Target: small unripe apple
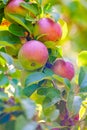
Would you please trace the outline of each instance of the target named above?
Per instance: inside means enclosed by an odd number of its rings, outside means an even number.
[[[33,71],[38,69],[42,67],[46,64],[48,57],[48,51],[46,47],[42,42],[34,40],[33,40],[26,42],[21,48],[19,51],[18,57],[21,64],[26,70]]]
[[[53,21],[52,19],[48,18],[41,18],[35,25],[34,31],[34,35],[35,37],[41,35],[42,35],[39,40],[42,41],[56,41],[60,39],[62,35],[62,30],[60,24]]]
[[[52,69],[54,73],[64,78],[66,78],[70,80],[72,80],[72,79],[74,76],[75,72],[73,64],[71,62],[63,60],[64,59],[60,58],[56,60],[55,61],[53,64]]]

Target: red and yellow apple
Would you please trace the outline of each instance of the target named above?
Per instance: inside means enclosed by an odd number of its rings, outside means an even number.
[[[41,37],[39,39],[39,40],[44,42],[45,41],[56,41],[60,39],[62,35],[62,30],[60,24],[53,21],[52,19],[48,18],[42,18],[35,24],[34,33],[35,38],[36,36],[40,36],[41,35]]]
[[[58,59],[56,59],[53,64],[52,69],[54,73],[64,78],[66,78],[70,80],[72,80],[72,79],[74,76],[75,72],[74,67],[72,63],[68,61],[63,60],[65,59],[60,58]]]
[[[27,10],[20,6],[20,3],[24,2],[24,0],[11,0],[7,5],[4,10],[6,15],[7,13],[16,14],[20,14],[21,16],[25,16],[27,12]]]
[[[21,64],[24,68],[26,70],[33,71],[38,69],[44,66],[46,63],[48,59],[48,51],[46,47],[42,42],[35,40],[30,40],[32,41],[27,41],[21,48],[19,51],[18,57]]]

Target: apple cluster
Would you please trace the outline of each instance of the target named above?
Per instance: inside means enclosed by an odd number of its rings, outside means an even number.
[[[57,22],[55,22],[52,18],[44,17],[39,19],[38,20],[34,25],[33,34],[33,39],[28,40],[30,41],[25,41],[25,42],[19,50],[18,54],[18,58],[20,62],[24,69],[30,71],[34,71],[39,69],[45,66],[48,60],[49,60],[49,55],[50,57],[47,46],[45,44],[46,41],[51,41],[55,42],[61,40],[62,34],[62,29],[61,25]],[[74,67],[72,63],[68,61],[66,61],[62,58],[57,58],[53,63],[51,68],[54,73],[64,78],[70,79],[71,81],[74,76]],[[11,22],[13,22],[11,18],[10,18],[8,14],[17,14],[21,16],[25,16],[28,12],[26,9],[21,6],[20,5],[21,2],[26,2],[23,0],[10,0],[6,6],[4,10],[5,18]],[[38,39],[39,40],[35,40],[36,36],[37,37],[40,36]]]

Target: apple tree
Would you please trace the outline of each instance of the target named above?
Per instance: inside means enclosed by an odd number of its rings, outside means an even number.
[[[3,130],[81,130],[87,130],[87,98],[86,100],[87,92],[87,44],[86,46],[87,32],[86,28],[87,26],[87,19],[85,16],[85,12],[87,12],[87,8],[85,4],[83,4],[87,1],[72,1],[46,0],[0,0],[0,129]]]

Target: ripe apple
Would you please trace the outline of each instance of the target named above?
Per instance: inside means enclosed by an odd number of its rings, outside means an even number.
[[[27,12],[27,10],[20,6],[20,3],[24,2],[24,0],[11,0],[7,5],[4,10],[6,15],[7,13],[16,14],[20,14],[21,16],[25,16]]]
[[[48,51],[46,47],[42,42],[34,40],[30,40],[32,41],[27,41],[21,48],[19,51],[18,57],[21,64],[25,69],[26,70],[33,71],[38,69],[45,65],[47,61],[48,57]]]
[[[48,18],[41,18],[35,25],[34,31],[34,35],[35,37],[41,35],[42,35],[39,39],[39,40],[44,42],[45,41],[56,41],[60,39],[62,35],[62,30],[60,24],[53,21],[52,19]]]
[[[25,17],[27,13],[27,10],[20,6],[20,3],[25,1],[23,0],[10,0],[9,2],[4,9],[4,14],[6,19],[11,22],[13,22],[15,21],[11,18],[10,18],[9,14],[17,14],[21,16]]]
[[[64,78],[66,78],[70,80],[72,80],[72,79],[74,76],[75,71],[74,68],[73,64],[71,62],[63,60],[64,59],[60,58],[56,60],[55,61],[53,64],[52,69],[54,73]]]

